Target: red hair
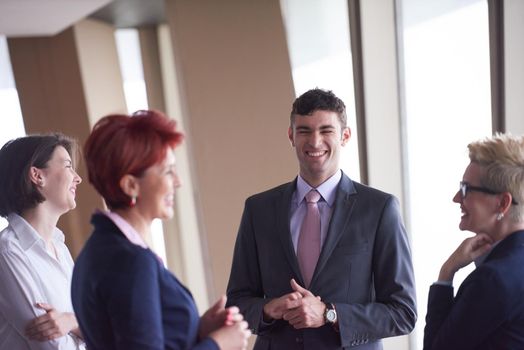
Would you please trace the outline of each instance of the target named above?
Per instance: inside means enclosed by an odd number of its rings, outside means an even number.
[[[142,110],[129,115],[109,115],[102,118],[96,123],[84,146],[84,151],[89,181],[104,199],[109,207],[113,209],[128,207],[130,202],[130,197],[121,190],[120,181],[124,175],[129,174],[139,177],[150,167],[160,162],[165,158],[168,148],[173,148],[180,144],[184,135],[176,130],[176,122],[160,112],[151,110]]]

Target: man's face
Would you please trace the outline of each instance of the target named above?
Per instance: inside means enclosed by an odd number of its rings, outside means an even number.
[[[341,149],[349,140],[351,135],[349,127],[342,128],[337,113],[332,111],[317,110],[311,115],[304,116],[300,115],[295,115],[294,124],[288,129],[288,135],[292,144],[295,148],[300,168],[300,174],[311,186],[316,187],[321,184],[335,173],[339,168],[339,161]]]

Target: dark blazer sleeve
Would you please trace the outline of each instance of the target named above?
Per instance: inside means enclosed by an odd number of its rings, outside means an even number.
[[[430,288],[428,298],[428,307],[426,317],[426,324],[424,330],[424,349],[431,349],[433,343],[443,322],[445,321],[453,306],[454,303],[453,286],[433,285]]]
[[[159,285],[158,280],[158,262],[154,261],[154,257],[145,251],[128,256],[128,260],[119,262],[128,265],[123,269],[119,269],[118,275],[113,274],[107,275],[114,280],[102,284],[106,287],[101,292],[105,295],[103,299],[106,303],[115,341],[116,349],[164,349],[164,339]]]
[[[159,269],[163,268],[152,254],[138,250],[139,252],[132,255],[130,261],[123,261],[127,268],[121,269],[118,276],[112,275],[113,283],[105,283],[109,288],[103,291],[106,295],[108,313],[117,349],[127,350],[131,349],[156,350],[161,350],[165,349],[164,329],[162,323],[163,312],[161,302],[162,294],[158,280]],[[207,337],[191,347],[192,350],[217,350],[218,346],[212,338]],[[187,335],[184,329],[172,328],[171,338],[186,339]],[[181,341],[177,344],[173,344],[177,350],[187,349],[187,344]]]
[[[428,299],[428,308],[424,333],[424,350],[462,350],[484,348],[498,348],[497,346],[491,347],[487,345],[488,339],[493,337],[493,332],[505,322],[507,322],[512,312],[512,305],[514,298],[521,298],[519,291],[507,288],[497,272],[479,268],[468,276],[460,287],[454,299],[452,293],[452,288],[443,286],[434,285],[430,287]],[[509,273],[509,271],[500,271],[500,273]]]
[[[243,314],[244,318],[248,323],[253,333],[260,333],[259,326],[262,319],[264,305],[271,300],[264,299],[264,294],[255,238],[249,199],[245,202],[245,206],[236,240],[230,277],[227,289],[228,302],[228,306],[235,305],[239,307]]]
[[[372,295],[369,302],[339,302],[335,303],[339,317],[339,325],[342,346],[352,346],[387,337],[410,333],[417,319],[414,275],[408,238],[401,219],[398,201],[389,194],[383,203],[382,211],[377,208],[365,208],[364,211],[379,210],[378,222],[368,222],[364,219],[366,215],[377,221],[369,212],[356,213],[349,220],[357,221],[355,230],[372,232],[375,227],[371,267],[371,287],[369,291]],[[367,272],[354,273],[353,277],[364,278]],[[365,290],[364,286],[353,286],[352,291]],[[355,269],[367,263],[355,261]]]

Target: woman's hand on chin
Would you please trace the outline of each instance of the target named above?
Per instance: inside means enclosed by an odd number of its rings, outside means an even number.
[[[439,277],[439,281],[452,281],[455,273],[460,269],[468,265],[477,258],[489,251],[491,249],[493,241],[487,234],[481,233],[465,239],[451,255],[443,265],[440,271]]]

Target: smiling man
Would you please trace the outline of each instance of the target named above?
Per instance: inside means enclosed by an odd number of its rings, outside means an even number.
[[[227,293],[229,304],[238,306],[257,338],[255,349],[339,349],[353,347],[360,349],[382,349],[381,338],[406,334],[413,329],[416,319],[415,291],[411,255],[407,236],[400,216],[398,201],[391,195],[353,181],[339,169],[340,152],[352,136],[347,121],[344,103],[330,91],[312,89],[298,97],[293,104],[288,135],[298,159],[299,173],[295,180],[251,197],[247,199],[237,238]]]

